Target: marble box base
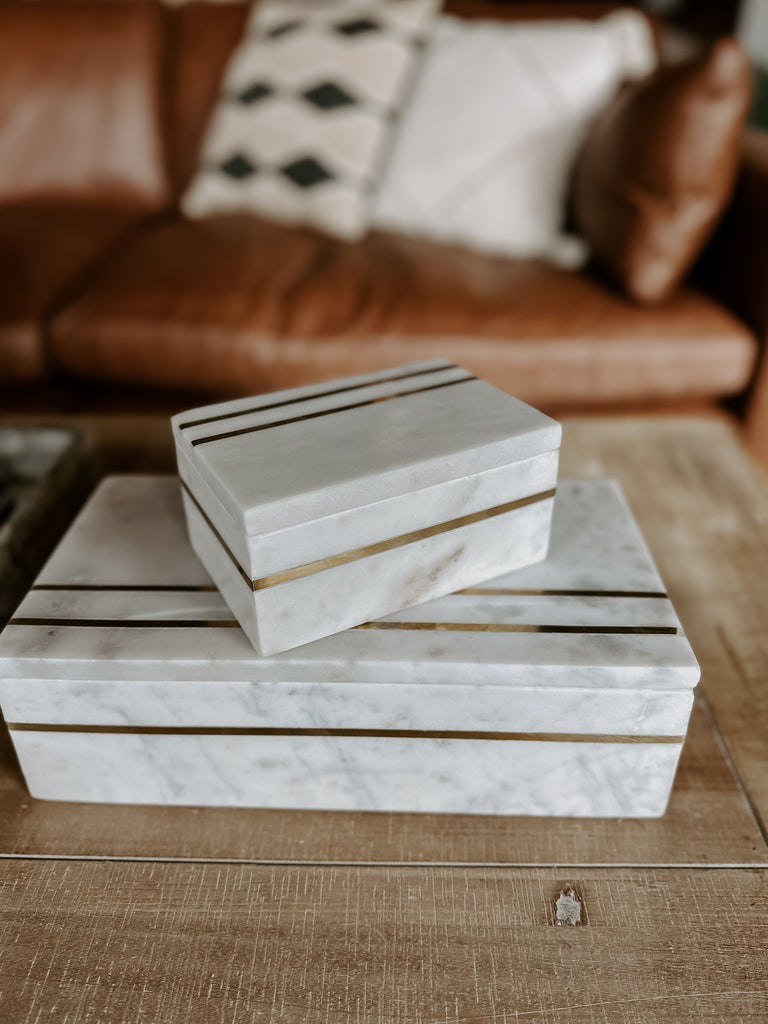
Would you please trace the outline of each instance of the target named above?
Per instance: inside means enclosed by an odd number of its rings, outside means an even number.
[[[438,360],[334,382],[220,404],[174,416],[173,428],[192,545],[256,649],[265,656],[284,651],[543,559],[547,553],[561,432],[556,422],[450,363]]]
[[[546,562],[273,657],[258,657],[188,545],[177,479],[117,476],[104,481],[46,567],[0,639],[0,701],[31,794],[47,799],[175,804],[583,816],[657,816],[665,810],[688,721],[699,668],[617,485],[607,482],[564,482],[558,489],[550,556]]]

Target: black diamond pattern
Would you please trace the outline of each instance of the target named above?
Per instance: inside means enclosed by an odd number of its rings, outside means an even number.
[[[240,103],[249,105],[257,102],[272,95],[273,91],[267,83],[258,82],[249,86],[240,93],[237,98]]]
[[[245,157],[240,154],[236,154],[220,165],[220,170],[235,180],[241,180],[257,173],[258,168]]]
[[[284,35],[286,35],[298,28],[302,23],[301,21],[295,20],[280,24],[268,31],[267,36],[270,38],[278,38]]]
[[[351,36],[380,30],[380,25],[376,22],[369,19],[362,18],[337,24],[334,29],[340,33],[346,35]]]
[[[281,173],[291,180],[294,184],[302,188],[308,189],[334,177],[329,171],[313,158],[307,157],[293,162],[280,168]]]
[[[302,94],[304,99],[319,109],[328,110],[355,104],[355,99],[330,81],[317,86],[307,91]]]

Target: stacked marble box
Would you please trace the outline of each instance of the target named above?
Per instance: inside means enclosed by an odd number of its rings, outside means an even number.
[[[192,545],[257,650],[264,656],[283,651],[543,559],[547,552],[562,428],[555,421],[448,362],[438,360],[330,383],[216,405],[176,416],[172,421]]]
[[[176,478],[110,477],[97,491],[11,621],[0,644],[0,700],[31,794],[48,799],[480,813],[639,816],[663,813],[683,740],[699,669],[619,489],[608,482],[565,482],[560,485],[548,561],[278,655],[259,657],[189,546]]]
[[[0,702],[32,796],[66,800],[334,809],[591,816],[656,816],[664,813],[687,726],[699,668],[622,494],[612,481],[560,482],[553,502],[560,428],[550,420],[442,361],[189,413],[175,420],[182,488],[176,478],[109,477],[95,493],[0,637]]]

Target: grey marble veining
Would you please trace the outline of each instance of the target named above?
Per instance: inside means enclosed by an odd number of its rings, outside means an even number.
[[[618,484],[614,481],[568,481],[566,488],[559,491],[552,520],[552,557],[539,565],[516,572],[512,585],[518,588],[557,588],[565,578],[570,589],[589,590],[663,591],[664,587],[652,558]],[[502,576],[484,585],[492,589],[502,589],[509,584]]]
[[[564,482],[559,486],[548,562],[271,657],[258,656],[190,550],[175,478],[119,477],[105,481],[49,562],[0,641],[0,701],[32,794],[54,799],[542,814],[643,815],[663,813],[687,724],[698,667],[649,554],[617,486],[609,482]]]

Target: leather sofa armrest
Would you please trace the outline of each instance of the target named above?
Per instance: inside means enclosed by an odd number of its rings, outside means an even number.
[[[759,341],[760,349],[752,382],[746,394],[740,411],[744,417],[748,443],[758,442],[760,447],[768,447],[768,131],[749,130],[745,133],[742,160],[732,200],[715,235],[707,247],[696,274],[700,282],[753,330]]]

